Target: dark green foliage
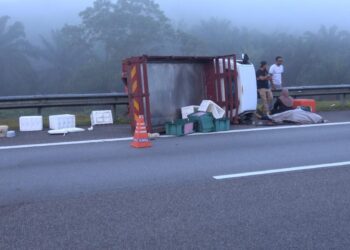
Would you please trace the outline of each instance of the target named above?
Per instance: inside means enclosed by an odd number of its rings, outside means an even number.
[[[34,49],[25,38],[25,34],[23,25],[20,22],[10,23],[10,17],[4,16],[0,18],[0,90],[0,95],[5,95],[16,94],[19,89],[19,94],[29,94],[35,91],[37,78],[35,73],[31,65],[29,57],[34,57],[36,53]]]
[[[153,0],[96,0],[93,5],[80,13],[81,25],[66,25],[61,29],[53,31],[50,36],[42,38],[41,48],[34,48],[25,38],[25,32],[22,23],[10,23],[9,17],[0,17],[0,95],[9,95],[108,92],[122,91],[121,74],[121,64],[123,59],[131,56],[150,55],[218,55],[247,53],[257,67],[262,59],[273,64],[275,56],[280,55],[285,58],[285,67],[284,84],[290,85],[345,84],[350,82],[349,58],[350,54],[350,33],[333,27],[322,27],[316,32],[306,32],[302,34],[291,34],[283,32],[267,32],[260,30],[237,27],[228,20],[211,18],[191,27],[187,27],[183,23],[175,26],[167,17]]]
[[[51,92],[54,93],[80,93],[83,88],[85,92],[93,92],[97,90],[94,85],[99,83],[92,73],[99,67],[98,62],[93,53],[90,45],[86,40],[84,31],[81,27],[75,26],[69,26],[67,25],[60,30],[52,31],[50,39],[42,38],[42,43],[43,45],[40,53],[43,65],[41,72],[42,92],[47,93]]]

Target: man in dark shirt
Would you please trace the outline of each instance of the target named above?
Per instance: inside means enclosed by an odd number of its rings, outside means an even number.
[[[269,81],[271,78],[268,72],[267,68],[268,66],[266,61],[262,61],[259,68],[256,73],[257,83],[257,88],[261,99],[263,104],[263,111],[264,115],[266,115],[270,114],[270,107],[272,103],[273,99],[273,95],[270,89],[269,85]]]

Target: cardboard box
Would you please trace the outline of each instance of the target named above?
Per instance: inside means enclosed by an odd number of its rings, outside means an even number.
[[[6,125],[1,125],[0,128],[0,137],[6,137],[7,135],[8,130],[8,126]]]

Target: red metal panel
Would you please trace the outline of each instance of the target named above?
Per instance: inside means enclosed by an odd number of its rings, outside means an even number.
[[[141,90],[139,75],[139,64],[135,63],[131,63],[130,74],[130,80],[128,84],[129,93],[130,99],[131,114],[132,126],[134,128],[136,127],[136,123],[139,116],[140,115],[142,115],[142,111],[141,104],[139,96],[140,96],[140,88]]]
[[[153,132],[152,129],[151,113],[150,108],[150,98],[148,82],[148,78],[147,63],[147,58],[145,57],[142,65],[143,69],[143,75],[144,95],[146,105],[145,109],[146,113],[146,120],[147,128],[148,132]]]
[[[237,78],[237,74],[236,55],[228,55],[226,56],[215,57],[213,60],[214,76],[214,83],[213,81],[214,88],[207,89],[212,92],[208,95],[211,97],[215,97],[212,100],[222,107],[226,109],[227,112],[226,115],[232,122],[237,118],[239,103],[238,97]],[[232,114],[234,109],[236,109],[236,114]],[[235,93],[233,96],[233,89],[235,89]],[[222,81],[224,85],[222,90]],[[222,94],[224,89],[225,95]],[[231,60],[233,60],[233,66],[231,61]],[[220,67],[220,66],[222,66],[222,71]],[[234,70],[231,70],[232,66]]]
[[[127,77],[129,93],[130,116],[132,129],[134,130],[136,126],[136,121],[139,115],[144,115],[147,128],[148,132],[152,131],[151,117],[150,110],[149,92],[148,87],[147,64],[147,57],[135,57],[127,59],[123,63],[123,68],[127,69]]]
[[[215,84],[215,69],[213,66],[213,61],[212,63],[208,63],[204,65],[206,79],[205,80],[206,87],[205,89],[206,91],[205,96],[210,100],[216,101],[214,100],[218,99],[216,97]]]
[[[215,82],[216,98],[218,98],[214,101],[219,105],[222,106],[221,86],[221,80],[220,76],[221,72],[220,67],[219,58],[215,58],[215,71],[216,73]]]

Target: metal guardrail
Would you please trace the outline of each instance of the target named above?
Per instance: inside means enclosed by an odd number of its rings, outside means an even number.
[[[0,97],[0,109],[12,109],[35,108],[38,110],[38,114],[41,114],[42,109],[52,107],[63,107],[86,106],[111,106],[114,112],[118,105],[128,105],[128,95],[123,93],[103,93],[101,94],[79,94],[57,95],[44,95],[22,96],[14,96]]]
[[[350,94],[350,84],[345,84],[341,85],[315,85],[311,86],[295,87],[287,87],[289,90],[290,95],[295,98],[302,97],[310,97],[331,96],[339,96],[342,104],[344,107],[346,104],[346,96]],[[279,96],[280,91],[276,90],[278,91],[273,91],[274,95],[275,96]]]
[[[23,96],[16,96],[0,97],[0,109],[13,109],[32,108],[36,108],[40,115],[43,108],[56,107],[92,106],[104,106],[110,105],[115,112],[117,105],[128,105],[128,95],[123,93],[103,93],[99,94],[78,94],[56,95],[45,95]],[[290,95],[296,98],[301,97],[310,96],[314,97],[319,96],[340,96],[341,101],[345,106],[346,100],[346,96],[350,94],[350,84],[342,85],[323,85],[313,86],[293,87],[289,87]],[[274,91],[275,96],[279,96],[279,91]]]

